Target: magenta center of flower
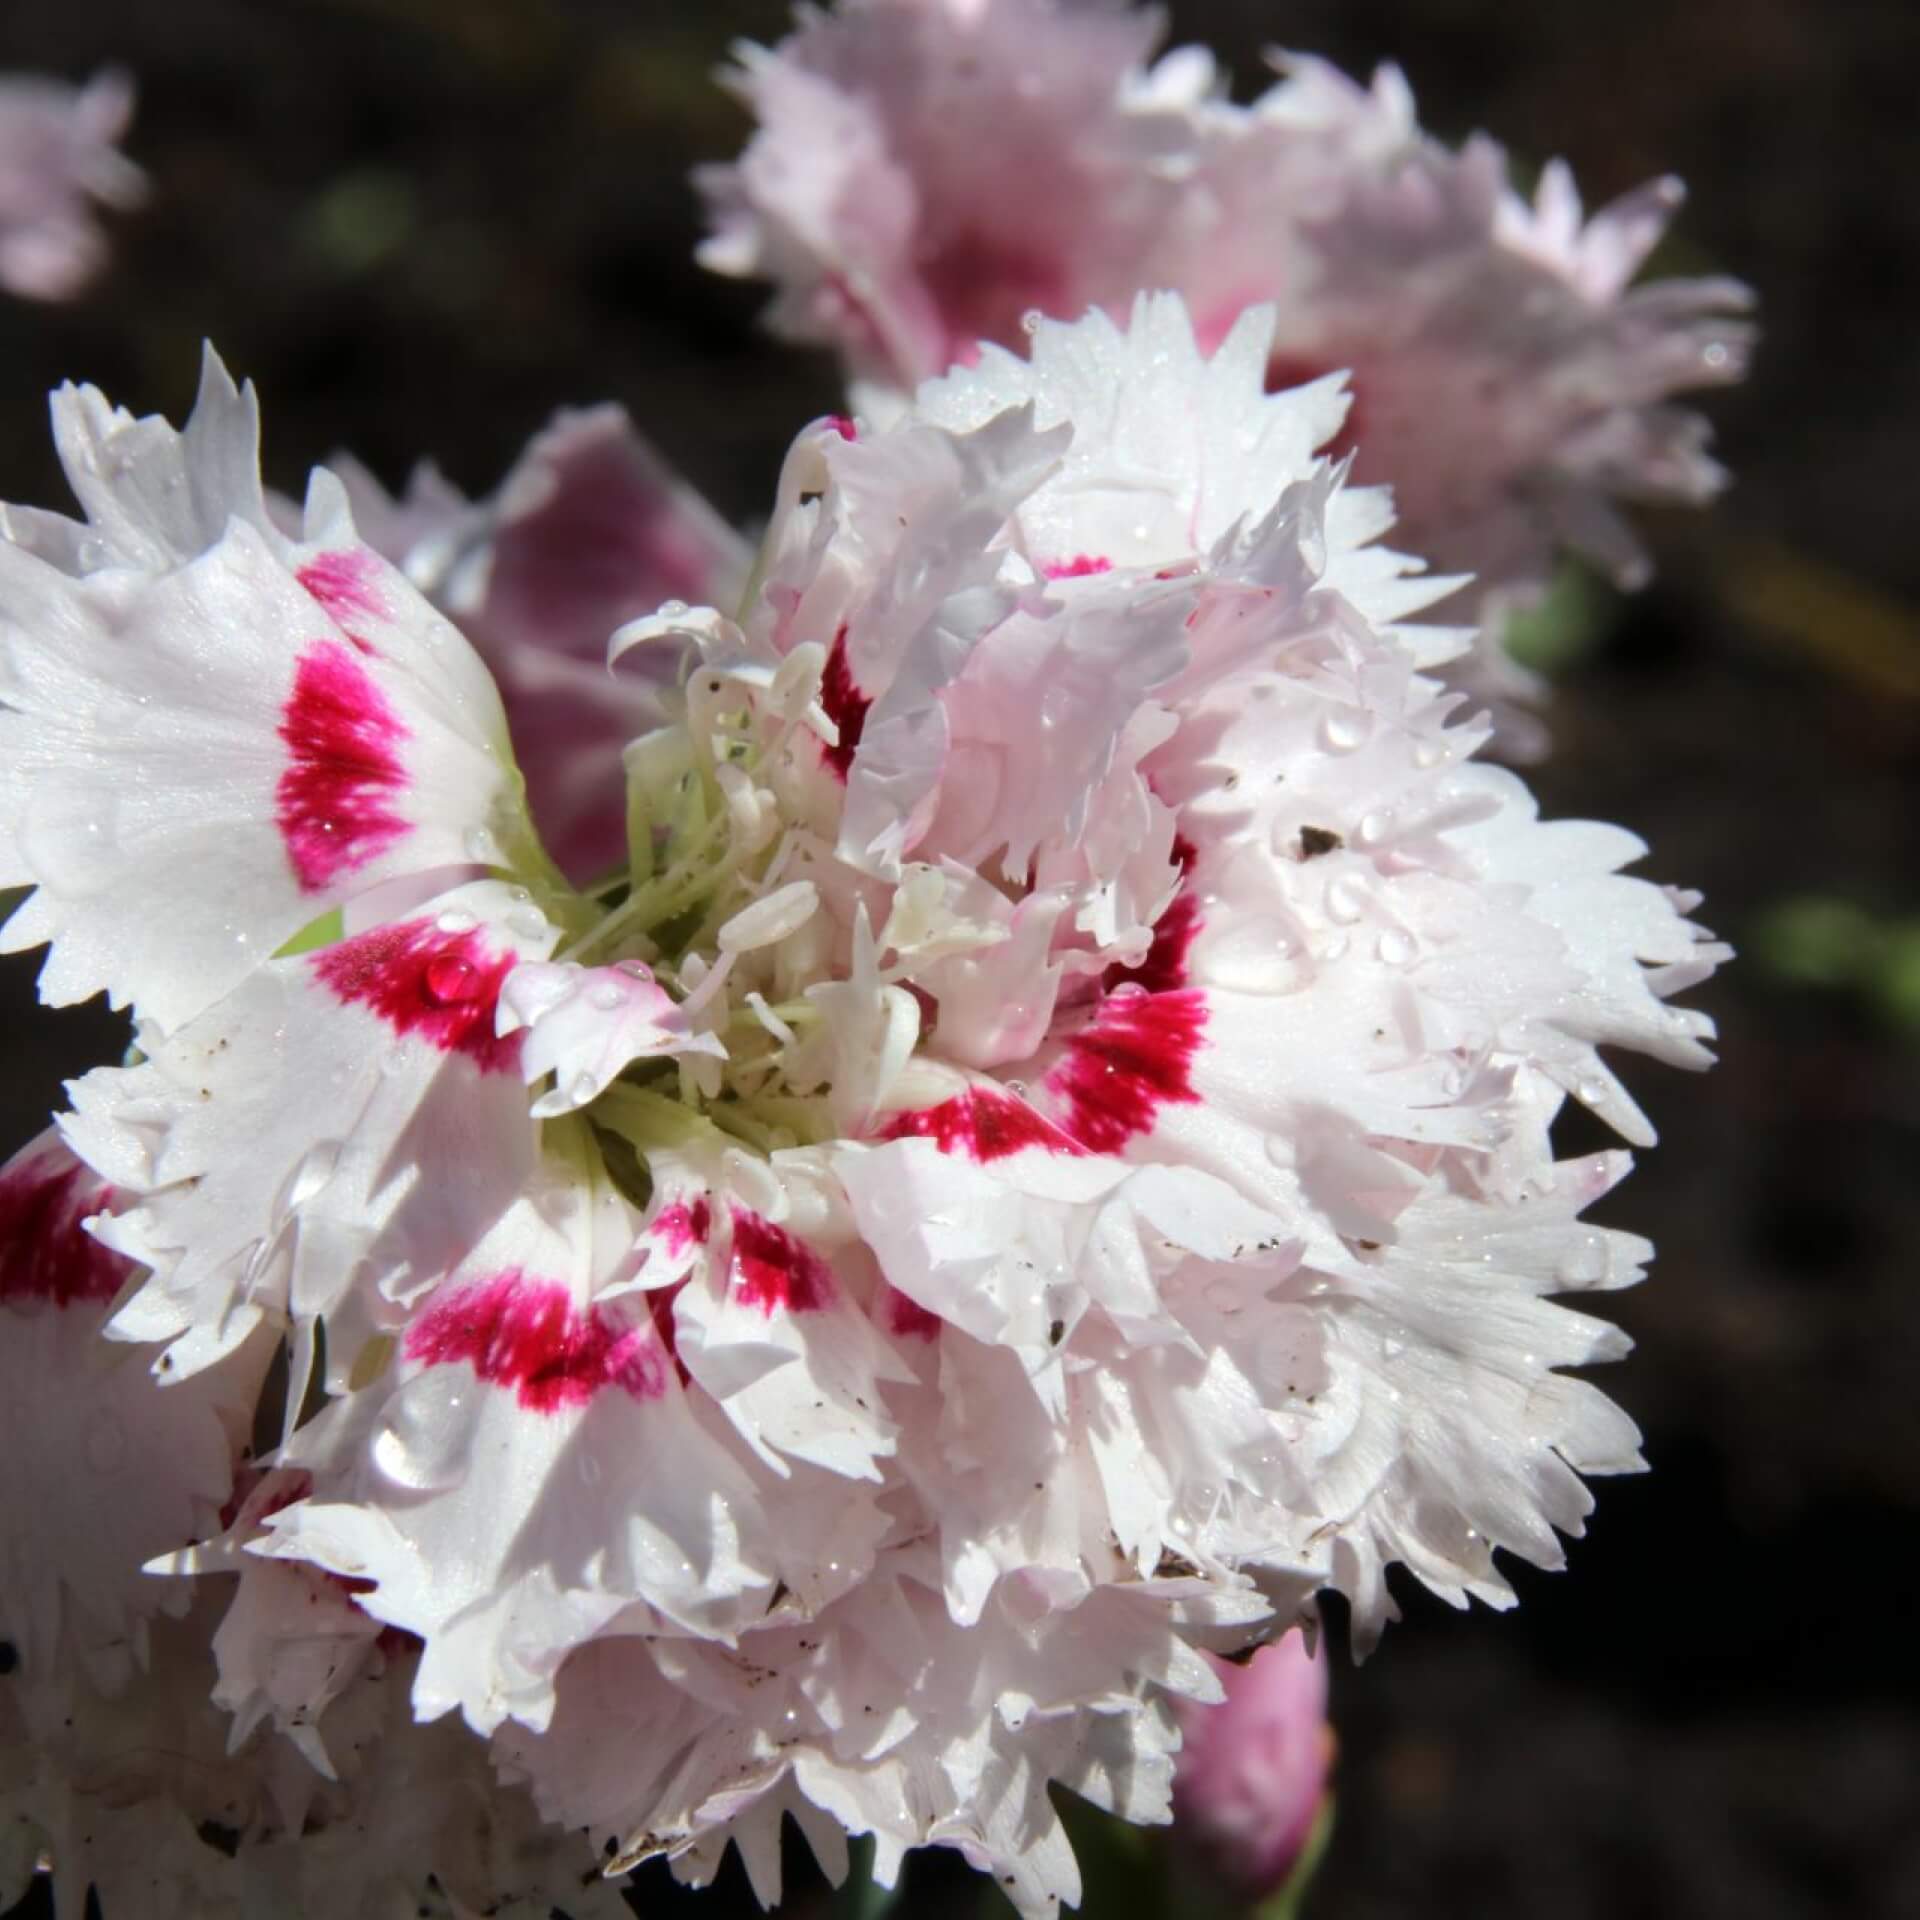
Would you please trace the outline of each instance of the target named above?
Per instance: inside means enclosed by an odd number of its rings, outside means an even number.
[[[984,1165],[1025,1149],[1038,1147],[1051,1152],[1078,1155],[1085,1149],[1016,1095],[975,1087],[936,1106],[895,1115],[880,1132],[881,1139],[925,1138],[934,1141],[943,1153],[962,1153]]]
[[[1057,1110],[1061,1127],[1090,1152],[1117,1152],[1131,1140],[1151,1131],[1163,1106],[1197,1103],[1200,1097],[1190,1078],[1190,1065],[1201,1043],[1208,1013],[1204,994],[1186,991],[1114,993],[1103,1001],[1093,1021],[1067,1041],[1065,1054],[1043,1083]]]
[[[801,1240],[751,1210],[731,1208],[733,1230],[732,1261],[734,1298],[760,1309],[770,1320],[782,1308],[795,1312],[815,1311],[829,1304],[834,1290],[832,1275],[825,1262]]]
[[[576,1309],[569,1289],[559,1282],[530,1278],[516,1267],[484,1282],[461,1288],[427,1308],[406,1335],[405,1356],[425,1366],[468,1364],[481,1381],[515,1390],[522,1407],[545,1413],[583,1406],[609,1386],[639,1400],[658,1398],[665,1391],[669,1361],[650,1320],[628,1325],[599,1307]]]
[[[49,1161],[36,1155],[15,1163],[0,1178],[0,1301],[46,1301],[61,1309],[77,1303],[111,1301],[130,1272],[130,1263],[86,1233],[80,1222],[108,1208],[113,1193],[78,1163],[48,1173]]]
[[[365,1006],[402,1037],[420,1039],[443,1052],[462,1054],[484,1073],[515,1073],[518,1069],[522,1034],[496,1035],[496,1006],[502,982],[520,961],[516,954],[492,952],[477,929],[451,934],[431,920],[417,919],[390,924],[342,941],[313,955],[310,963],[315,977],[344,1002]]]
[[[296,577],[303,588],[328,612],[358,650],[369,655],[376,651],[368,641],[351,631],[353,623],[359,618],[384,619],[387,613],[386,604],[373,583],[381,564],[376,555],[361,547],[321,553],[299,570]]]
[[[821,748],[826,763],[843,783],[847,780],[853,759],[861,739],[872,698],[862,693],[852,675],[847,648],[847,628],[843,625],[837,632],[824,669],[820,694],[821,706],[838,731],[837,744]]]
[[[360,870],[411,830],[409,823],[391,804],[410,784],[395,748],[410,736],[367,673],[345,646],[328,639],[313,646],[300,658],[278,731],[291,756],[278,784],[276,820],[300,885],[308,893],[321,891],[342,875]]]

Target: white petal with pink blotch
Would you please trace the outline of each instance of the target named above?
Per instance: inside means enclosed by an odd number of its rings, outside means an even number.
[[[317,481],[303,542],[288,542],[267,519],[254,466],[254,408],[209,355],[195,433],[111,412],[91,389],[66,399],[61,448],[90,520],[54,558],[42,527],[0,547],[0,882],[36,887],[0,935],[7,951],[52,941],[41,993],[59,1003],[104,990],[167,1033],[204,1011],[313,920],[383,881],[502,862],[526,837],[497,695],[467,643],[391,568],[355,541],[336,486]],[[137,944],[118,937],[128,915],[143,927]]]

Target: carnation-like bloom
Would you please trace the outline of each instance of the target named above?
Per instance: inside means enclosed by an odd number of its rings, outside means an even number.
[[[1208,346],[1253,302],[1274,305],[1269,387],[1344,371],[1351,400],[1339,448],[1356,452],[1358,478],[1393,486],[1399,539],[1441,569],[1472,577],[1446,614],[1487,628],[1487,640],[1450,678],[1503,704],[1534,685],[1497,644],[1506,617],[1538,593],[1559,550],[1580,551],[1627,587],[1644,584],[1648,563],[1617,502],[1706,502],[1724,484],[1700,416],[1669,404],[1675,392],[1738,380],[1749,348],[1748,290],[1726,277],[1633,281],[1682,198],[1676,180],[1658,180],[1586,220],[1569,171],[1552,162],[1530,203],[1513,190],[1504,153],[1482,136],[1453,152],[1420,130],[1406,83],[1392,67],[1361,88],[1319,60],[1277,55],[1286,77],[1247,108],[1230,104],[1209,55],[1189,46],[1143,67],[1157,21],[1091,0],[845,0],[829,15],[810,13],[776,50],[742,47],[735,82],[761,123],[739,163],[702,171],[715,229],[701,256],[714,269],[775,281],[774,327],[839,347],[862,406],[877,415],[987,341],[1015,347],[1028,310],[1071,319],[1095,305],[1120,318],[1138,289],[1180,289]],[[1523,752],[1533,728],[1519,718],[1502,745]]]
[[[0,75],[0,289],[24,298],[57,301],[73,298],[104,264],[106,243],[92,204],[128,209],[143,200],[146,182],[140,169],[115,149],[131,121],[134,87],[126,74],[109,69],[79,88],[47,78]]]
[[[184,433],[64,391],[56,433],[87,523],[14,511],[0,553],[0,884],[31,884],[4,945],[50,944],[43,994],[131,1003],[137,1053],[76,1081],[62,1127],[93,1237],[134,1269],[99,1307],[108,1338],[151,1350],[160,1404],[193,1407],[277,1349],[287,1357],[278,1446],[225,1491],[222,1462],[112,1563],[223,1598],[212,1698],[263,1754],[348,1778],[332,1731],[365,1653],[438,1737],[466,1739],[555,1826],[588,1833],[615,1873],[654,1854],[704,1882],[731,1841],[770,1902],[788,1812],[837,1876],[849,1833],[872,1833],[883,1881],[913,1846],[953,1845],[1035,1916],[1079,1894],[1052,1783],[1141,1821],[1167,1818],[1180,1700],[1222,1697],[1204,1656],[1276,1636],[1322,1587],[1344,1593],[1362,1646],[1390,1615],[1394,1562],[1454,1602],[1511,1603],[1497,1551],[1553,1567],[1591,1504],[1580,1476],[1638,1466],[1633,1426],[1572,1368],[1622,1351],[1614,1329],[1549,1297],[1629,1284],[1648,1249],[1578,1216],[1627,1170],[1619,1152],[1555,1161],[1548,1128],[1569,1097],[1642,1144],[1652,1132],[1599,1049],[1703,1065],[1709,1021],[1668,1003],[1719,960],[1678,894],[1620,873],[1642,848],[1618,828],[1544,821],[1430,674],[1463,639],[1414,620],[1446,582],[1380,545],[1389,505],[1320,452],[1341,426],[1337,381],[1268,393],[1274,315],[1250,309],[1208,353],[1176,296],[1038,331],[1027,360],[990,346],[885,426],[826,420],[798,436],[745,601],[628,621],[612,652],[677,663],[649,676],[664,717],[624,752],[623,870],[581,890],[543,853],[493,686],[467,639],[361,537],[338,479],[317,474],[298,530],[279,526],[256,480],[253,405],[213,362]],[[85,1465],[54,1447],[0,1511],[25,1543]],[[17,1388],[30,1411],[68,1394],[88,1345],[38,1361]],[[278,1873],[277,1828],[246,1812],[237,1857]],[[62,1588],[21,1672],[57,1661]],[[313,1607],[353,1656],[315,1649]]]

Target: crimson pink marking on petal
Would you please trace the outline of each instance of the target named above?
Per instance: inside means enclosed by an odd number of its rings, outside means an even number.
[[[1025,346],[1024,316],[1033,309],[1052,314],[1073,308],[1062,258],[1015,235],[962,225],[922,265],[923,282],[948,333],[947,361],[967,366],[977,364],[982,340],[1020,349]]]
[[[115,1193],[63,1149],[21,1155],[0,1172],[0,1301],[42,1300],[62,1309],[78,1303],[112,1301],[131,1270],[131,1263],[86,1233],[80,1222],[110,1207]]]
[[[833,1295],[833,1278],[825,1262],[804,1242],[750,1210],[736,1208],[732,1210],[734,1291],[738,1300],[758,1307],[770,1319],[781,1306],[798,1313],[824,1308]]]
[[[278,731],[292,756],[278,783],[276,819],[302,890],[318,892],[343,873],[358,871],[411,829],[389,802],[408,787],[408,774],[394,750],[409,734],[370,677],[346,648],[331,640],[318,643],[301,656]]]
[[[651,1231],[664,1241],[668,1254],[677,1255],[691,1245],[704,1244],[710,1230],[711,1216],[708,1198],[703,1194],[691,1204],[676,1202],[661,1209],[652,1222]]]
[[[886,1328],[895,1335],[930,1340],[938,1336],[943,1325],[942,1319],[904,1293],[888,1284],[884,1289],[883,1304]]]
[[[846,440],[853,441],[857,439],[857,429],[855,423],[850,417],[842,415],[827,416],[826,424]]]
[[[666,1352],[672,1359],[682,1386],[690,1383],[690,1373],[678,1352],[675,1301],[687,1283],[683,1280],[668,1287],[649,1292],[646,1297],[654,1327]]]
[[[862,735],[872,698],[863,694],[853,679],[847,652],[847,628],[843,624],[837,632],[824,669],[820,695],[822,707],[838,729],[838,744],[821,748],[826,763],[844,784]]]
[[[1109,967],[1102,978],[1107,992],[1126,983],[1155,994],[1177,990],[1188,984],[1188,953],[1202,926],[1198,899],[1188,886],[1197,850],[1183,837],[1176,837],[1171,852],[1183,876],[1175,895],[1155,925],[1150,948],[1143,961],[1133,968]]]
[[[428,918],[391,923],[317,951],[310,960],[315,977],[343,1002],[365,1006],[403,1037],[417,1037],[444,1052],[464,1054],[483,1073],[517,1073],[522,1033],[495,1034],[497,998],[505,978],[520,962],[518,954],[490,950],[478,929],[449,935]]]
[[[1046,1088],[1064,1106],[1061,1125],[1090,1151],[1115,1152],[1134,1136],[1150,1131],[1162,1106],[1199,1101],[1188,1072],[1207,1019],[1205,996],[1192,990],[1108,997],[1090,1025],[1068,1040],[1065,1056],[1047,1077]]]
[[[1084,577],[1103,574],[1111,570],[1113,564],[1110,558],[1082,553],[1069,559],[1042,563],[1041,572],[1049,580]]]
[[[386,617],[386,604],[372,583],[381,566],[378,557],[364,547],[323,552],[297,571],[296,577],[303,588],[346,630],[353,616]],[[373,653],[372,645],[349,632],[348,636],[362,652]]]
[[[1085,1149],[1018,1097],[975,1086],[938,1105],[894,1115],[879,1133],[881,1139],[928,1138],[944,1153],[963,1151],[978,1162],[989,1163],[1032,1146],[1067,1155],[1080,1155]]]
[[[425,1366],[467,1363],[482,1382],[514,1389],[522,1406],[542,1414],[584,1405],[605,1388],[616,1387],[637,1400],[657,1398],[665,1391],[668,1359],[650,1321],[635,1324],[616,1318],[597,1306],[577,1311],[569,1289],[562,1283],[529,1277],[517,1267],[488,1280],[465,1286],[430,1304],[406,1335],[405,1355]]]

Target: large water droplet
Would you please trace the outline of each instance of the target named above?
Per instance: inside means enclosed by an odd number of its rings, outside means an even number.
[[[1557,1279],[1569,1287],[1589,1287],[1606,1278],[1610,1266],[1607,1245],[1603,1235],[1596,1231],[1584,1231],[1568,1242],[1556,1266]]]
[[[302,1156],[284,1186],[280,1198],[280,1212],[289,1215],[303,1206],[325,1187],[335,1173],[341,1150],[339,1141],[322,1141],[311,1148]]]
[[[457,1485],[465,1478],[469,1463],[469,1417],[461,1415],[461,1387],[471,1380],[461,1369],[436,1368],[407,1383],[388,1403],[372,1445],[373,1462],[382,1474],[399,1485],[421,1490],[439,1490]]]
[[[1337,923],[1351,924],[1361,918],[1366,906],[1366,893],[1352,877],[1340,876],[1328,885],[1325,898],[1325,910],[1329,919]]]
[[[1365,741],[1369,728],[1365,717],[1347,709],[1337,709],[1324,716],[1319,729],[1320,741],[1326,750],[1336,753],[1347,753],[1355,750]]]
[[[435,924],[438,930],[449,935],[460,935],[473,930],[478,924],[476,916],[463,910],[450,909],[439,916]]]
[[[424,971],[423,982],[426,998],[436,1006],[445,1007],[458,1005],[474,998],[479,988],[479,970],[469,961],[456,955],[442,954],[429,961]]]
[[[1376,954],[1383,964],[1396,967],[1405,965],[1415,957],[1416,947],[1411,937],[1399,930],[1389,929],[1381,934],[1376,944]]]

